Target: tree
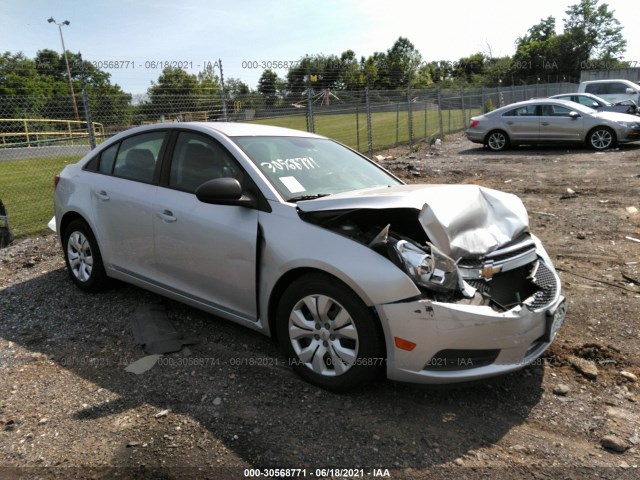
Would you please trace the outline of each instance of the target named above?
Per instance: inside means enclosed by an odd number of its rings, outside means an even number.
[[[580,56],[580,60],[599,59],[613,59],[624,53],[626,46],[626,41],[623,37],[621,24],[614,16],[614,12],[610,11],[607,4],[598,5],[599,0],[581,0],[580,3],[569,7],[565,13],[569,16],[565,21],[565,34],[569,36],[575,47],[574,52]]]
[[[411,42],[407,38],[399,37],[391,48],[388,50],[386,55],[387,67],[384,72],[382,82],[389,88],[405,88],[409,85],[415,74],[422,60],[422,56]]]
[[[69,89],[69,79],[63,55],[51,50],[46,49],[37,52],[35,59],[29,59],[23,53],[13,54],[6,52],[0,57],[0,96],[2,100],[0,107],[0,115],[4,118],[35,118],[70,119],[74,118],[74,111]],[[84,61],[79,53],[67,52],[73,87],[78,103],[80,118],[84,119],[85,113],[81,103],[81,92],[84,84],[87,89],[93,121],[122,124],[129,123],[131,111],[130,101],[132,96],[122,91],[118,85],[111,84],[109,74],[97,68],[90,62]]]
[[[626,48],[626,42],[622,35],[622,27],[606,4],[598,5],[599,0],[582,0],[577,4],[569,7],[565,13],[569,16],[564,21],[564,32],[558,36],[555,29],[555,18],[548,17],[528,30],[528,34],[519,38],[516,43],[516,52],[513,58],[511,76],[532,76],[545,77],[551,74],[561,74],[571,78],[579,78],[581,70],[594,66],[596,68],[611,68],[623,65],[619,58]]]
[[[287,92],[297,98],[311,86],[313,91],[319,91],[325,89],[339,89],[343,79],[342,74],[343,64],[340,58],[335,55],[325,55],[321,54],[316,56],[306,55],[301,58],[294,67],[288,70],[286,78],[286,88]]]
[[[265,106],[269,108],[273,107],[277,98],[277,94],[278,86],[277,87],[278,76],[275,72],[269,69],[263,70],[263,72],[258,82],[258,90],[263,97]]]

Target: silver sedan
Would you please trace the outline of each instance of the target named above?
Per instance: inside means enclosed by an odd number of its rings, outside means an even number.
[[[469,125],[465,132],[467,137],[473,142],[482,144],[494,151],[502,151],[513,145],[549,143],[583,143],[596,150],[604,150],[615,147],[619,143],[630,142],[640,140],[640,121],[637,116],[614,112],[604,111],[600,112],[571,101],[556,99],[539,99],[515,103],[476,117],[472,117]]]
[[[103,289],[110,279],[125,281],[275,337],[301,377],[324,388],[341,391],[367,384],[382,370],[393,380],[440,383],[484,378],[522,368],[539,357],[551,343],[565,318],[565,303],[553,264],[537,238],[529,232],[527,213],[521,201],[513,195],[473,185],[407,185],[362,155],[330,139],[299,131],[250,124],[186,123],[139,127],[116,135],[56,177],[55,219],[70,279],[80,288],[91,292]]]

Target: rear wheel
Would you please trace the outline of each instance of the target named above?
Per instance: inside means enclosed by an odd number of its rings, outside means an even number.
[[[108,279],[105,272],[100,252],[95,238],[89,226],[83,220],[77,219],[70,222],[64,233],[63,244],[65,261],[68,273],[72,281],[80,288],[84,290],[94,292],[102,290],[106,287]]]
[[[329,390],[338,391],[351,390],[371,382],[380,371],[384,363],[384,351],[381,328],[369,309],[351,289],[327,274],[314,273],[305,275],[287,288],[280,301],[277,312],[277,331],[279,340],[295,372],[309,382]]]
[[[487,135],[486,139],[485,144],[490,150],[495,151],[503,151],[509,147],[509,140],[508,135],[504,132],[500,130],[494,130]]]
[[[587,137],[587,142],[588,146],[595,150],[599,151],[604,150],[615,147],[616,143],[616,136],[614,131],[607,127],[597,127],[590,131]]]

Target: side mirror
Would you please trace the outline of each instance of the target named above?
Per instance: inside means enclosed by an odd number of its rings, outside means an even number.
[[[227,177],[209,180],[203,183],[196,189],[195,194],[199,201],[210,204],[231,205],[253,207],[257,207],[257,201],[252,197],[243,193],[241,184],[236,178]]]
[[[630,95],[636,94],[639,92],[636,92],[633,88],[627,87],[626,89],[626,93]]]
[[[569,113],[569,117],[573,118],[571,119],[576,119],[581,117],[581,116],[578,112],[574,111],[572,111]]]
[[[594,101],[592,104],[592,108],[596,109],[600,107],[600,105],[596,102]]]

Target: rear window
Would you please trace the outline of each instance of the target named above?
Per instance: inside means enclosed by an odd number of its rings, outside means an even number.
[[[613,82],[608,82],[588,84],[585,87],[585,91],[592,94],[596,95],[619,94],[626,94],[626,89],[630,87],[622,82]]]

